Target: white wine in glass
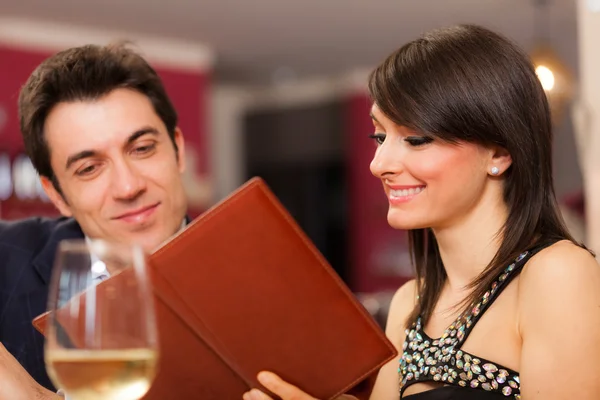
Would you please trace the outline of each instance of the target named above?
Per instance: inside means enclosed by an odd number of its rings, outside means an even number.
[[[139,247],[96,241],[74,240],[61,242],[58,249],[50,289],[45,350],[45,360],[49,375],[56,387],[63,389],[72,400],[139,400],[148,392],[156,373],[158,352],[157,333],[152,292],[148,275],[145,255]]]

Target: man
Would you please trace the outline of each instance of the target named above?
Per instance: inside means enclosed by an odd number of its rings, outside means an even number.
[[[177,115],[156,72],[140,56],[123,46],[86,46],[60,52],[42,63],[33,73],[21,91],[19,99],[20,125],[27,153],[40,176],[44,191],[64,217],[55,220],[36,218],[14,222],[0,222],[0,373],[0,399],[52,399],[58,397],[46,373],[43,358],[43,337],[31,325],[32,319],[46,310],[48,286],[57,245],[62,239],[81,238],[106,239],[139,244],[149,253],[181,228],[187,207],[181,176],[184,171],[184,139],[177,125]]]

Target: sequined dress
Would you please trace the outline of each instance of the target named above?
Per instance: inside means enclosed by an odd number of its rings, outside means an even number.
[[[407,330],[398,372],[401,378],[400,387],[400,398],[410,400],[467,400],[520,399],[520,382],[519,373],[494,362],[463,351],[462,346],[478,320],[508,284],[521,270],[525,264],[533,255],[546,246],[542,246],[522,253],[514,260],[493,283],[483,297],[469,312],[458,317],[456,321],[447,328],[441,338],[433,339],[425,334],[420,317]],[[438,382],[445,385],[434,389],[402,397],[405,390],[411,385],[420,382]]]

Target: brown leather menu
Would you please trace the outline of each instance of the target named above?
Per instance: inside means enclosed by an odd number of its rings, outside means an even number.
[[[270,370],[319,399],[328,400],[353,390],[358,394],[359,384],[372,377],[382,365],[396,356],[397,352],[377,325],[260,178],[253,178],[227,198],[203,214],[148,258],[154,290],[159,332],[159,372],[145,400],[182,399],[225,400],[239,400],[244,392],[253,387],[261,388],[255,377],[260,370]],[[45,314],[35,319],[33,324],[43,333],[45,325]],[[122,273],[109,279],[125,279],[127,274]]]

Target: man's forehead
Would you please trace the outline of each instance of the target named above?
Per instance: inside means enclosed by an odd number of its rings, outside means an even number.
[[[59,103],[49,114],[44,127],[45,138],[53,155],[68,157],[68,153],[94,148],[104,149],[114,146],[121,146],[126,143],[134,132],[146,127],[152,127],[159,131],[161,122],[151,106],[148,108],[144,102],[136,101],[114,102],[110,98],[94,101],[77,101],[66,103]]]

